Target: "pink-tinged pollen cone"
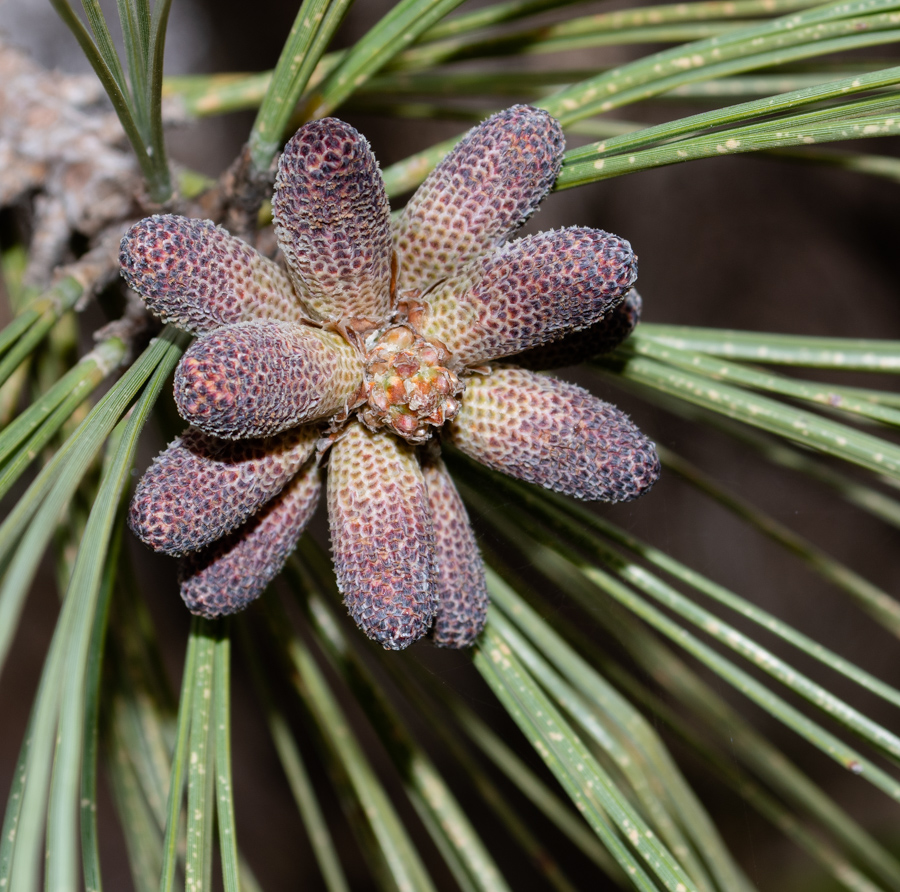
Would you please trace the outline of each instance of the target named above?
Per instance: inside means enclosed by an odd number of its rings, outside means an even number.
[[[176,557],[200,549],[238,527],[282,489],[299,470],[312,453],[317,441],[317,430],[308,426],[265,440],[225,441],[210,436],[190,427],[157,457],[139,482],[129,510],[128,523],[133,532],[146,544],[157,551]]]
[[[654,446],[619,409],[598,399],[580,387],[519,368],[495,366],[490,375],[470,377],[461,412],[448,428],[452,442],[468,455],[491,468],[517,478],[581,499],[620,502],[637,498],[651,487],[659,475],[659,460]]]
[[[155,550],[182,558],[181,593],[191,611],[210,618],[246,607],[278,573],[314,509],[321,483],[318,463],[328,445],[328,510],[336,578],[349,613],[366,634],[387,649],[400,650],[431,631],[437,646],[460,648],[471,645],[484,626],[488,603],[485,572],[464,506],[437,452],[441,438],[494,469],[582,499],[630,500],[650,488],[660,470],[655,448],[620,411],[573,385],[493,361],[518,354],[533,368],[567,364],[613,348],[633,329],[641,308],[636,291],[637,261],[628,241],[598,230],[574,227],[506,242],[551,189],[560,169],[565,144],[560,124],[544,111],[520,104],[497,114],[469,132],[416,192],[392,229],[387,192],[368,142],[353,127],[333,118],[309,122],[289,141],[281,158],[273,201],[274,229],[288,271],[209,221],[159,214],[136,223],[121,241],[121,273],[154,314],[199,336],[175,370],[174,395],[179,412],[192,426],[154,461],[137,486],[128,521],[138,537]]]
[[[287,276],[278,265],[210,221],[171,215],[154,215],[134,224],[122,239],[119,258],[122,273],[128,285],[142,297],[148,309],[163,320],[195,334],[201,334],[222,326],[255,319],[300,321],[306,314]]]
[[[380,321],[390,310],[392,252],[389,203],[376,160],[366,139],[349,125],[332,117],[306,123],[288,142],[280,161],[273,202],[276,237],[290,268],[296,289],[317,319],[335,321],[344,317]]]
[[[463,265],[498,246],[528,218],[553,185],[560,170],[565,143],[560,124],[545,111],[519,104],[498,113],[471,130],[426,179],[407,204],[395,228],[394,243],[399,262],[397,291],[422,290],[442,279],[453,276]]]
[[[243,527],[208,548],[184,558],[179,571],[182,598],[192,613],[208,618],[214,618],[235,613],[245,608],[258,597],[282,568],[314,512],[321,492],[321,470],[313,463],[300,474],[258,514]]]
[[[471,645],[483,629],[489,604],[483,565],[466,509],[442,461],[438,457],[424,462],[423,469],[435,538],[437,580],[439,603],[432,632],[433,641],[440,647],[463,648]]]
[[[602,319],[618,305],[637,277],[637,260],[627,241],[599,230],[572,228],[525,237],[468,266],[460,275],[441,284],[425,296],[426,306],[416,323],[424,336],[442,341],[459,363],[468,365],[486,362],[557,340],[567,333],[586,328]]]
[[[512,361],[518,366],[535,370],[543,370],[578,365],[596,356],[610,352],[618,346],[632,333],[639,321],[642,309],[642,300],[636,289],[632,288],[627,293],[622,303],[598,322],[588,328],[566,335],[560,340],[516,354]]]
[[[271,436],[299,424],[327,417],[344,408],[356,393],[362,381],[363,365],[358,352],[339,335],[299,324],[272,322],[240,324],[212,332],[193,344],[181,360],[175,374],[175,399],[180,413],[188,422],[213,435],[230,439]]]
[[[371,432],[355,421],[331,448],[328,469],[328,507],[333,555],[337,581],[350,615],[365,633],[387,649],[403,649],[428,631],[438,604],[434,563],[434,539],[423,475],[415,451],[390,434]]]

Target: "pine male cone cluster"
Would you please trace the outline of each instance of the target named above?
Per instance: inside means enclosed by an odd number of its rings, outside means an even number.
[[[130,511],[130,527],[152,549],[182,558],[181,593],[191,611],[210,618],[233,613],[255,599],[282,567],[317,506],[327,461],[327,500],[335,571],[347,608],[364,633],[387,648],[400,650],[429,632],[437,645],[459,648],[472,644],[484,624],[488,601],[483,567],[465,508],[440,457],[439,443],[448,443],[491,468],[578,498],[618,503],[646,493],[660,472],[654,446],[622,412],[582,389],[534,370],[569,364],[613,347],[631,332],[640,314],[636,259],[627,240],[595,229],[569,228],[508,241],[553,186],[565,146],[559,123],[540,109],[517,105],[474,127],[427,179],[393,225],[381,175],[369,144],[355,129],[333,117],[308,123],[289,141],[282,156],[273,201],[275,233],[288,270],[209,222],[170,215],[148,217],[132,227],[122,241],[120,263],[126,280],[154,314],[197,335],[175,373],[175,403],[190,427],[155,460],[138,485]]]

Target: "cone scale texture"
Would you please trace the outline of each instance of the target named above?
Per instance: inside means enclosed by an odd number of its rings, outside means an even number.
[[[317,318],[329,321],[348,317],[382,320],[390,308],[391,262],[390,210],[387,197],[370,144],[353,128],[336,119],[328,118],[307,124],[288,142],[281,160],[273,202],[276,236],[291,270],[296,289]]]
[[[658,478],[659,466],[654,446],[622,412],[575,385],[515,367],[495,367],[490,374],[470,380],[462,410],[449,427],[450,440],[470,457],[502,473],[578,498],[611,502],[629,501],[641,495]]]
[[[140,481],[130,507],[128,522],[135,534],[153,549],[175,557],[203,547],[235,529],[280,491],[297,473],[314,451],[318,434],[311,428],[299,428],[287,434],[268,440],[225,441],[205,434],[195,428],[189,428],[157,457]]]
[[[438,607],[431,638],[439,646],[453,648],[467,647],[473,643],[484,626],[489,602],[483,564],[465,507],[440,457],[423,462],[423,469],[435,537]]]
[[[449,280],[426,296],[426,306],[419,325],[424,335],[441,340],[460,363],[471,365],[497,359],[559,339],[564,334],[589,327],[611,313],[621,302],[637,276],[637,261],[627,241],[598,230],[574,228],[526,237],[471,264],[459,277]]]
[[[353,423],[331,450],[329,459],[328,510],[337,581],[350,615],[368,635],[388,649],[403,649],[429,629],[437,606],[434,565],[434,539],[424,479],[414,450],[388,433],[372,433],[358,423]]]
[[[163,320],[195,334],[201,334],[222,326],[257,319],[271,319],[300,322],[306,314],[300,301],[292,294],[288,278],[278,265],[210,221],[169,215],[158,215],[140,220],[123,237],[120,249],[120,263],[123,275],[130,287],[142,296],[148,308]]]
[[[509,240],[554,185],[565,146],[560,124],[542,110],[517,105],[472,129],[428,177],[392,226],[383,180],[369,144],[354,128],[332,117],[307,123],[290,139],[281,158],[273,201],[275,236],[286,266],[267,258],[209,221],[159,214],[136,223],[121,242],[122,275],[155,314],[199,336],[175,371],[175,405],[191,426],[156,459],[138,484],[128,517],[131,528],[151,549],[181,557],[181,594],[190,611],[209,618],[236,612],[251,603],[279,571],[314,512],[324,473],[335,574],[349,614],[368,637],[384,648],[399,650],[428,634],[438,647],[463,648],[476,643],[488,610],[484,568],[464,506],[440,458],[440,442],[449,442],[489,467],[581,499],[630,501],[650,489],[660,469],[653,445],[622,412],[575,386],[498,359],[542,370],[612,349],[632,331],[640,314],[636,258],[627,240],[603,231],[576,227]]]
[[[209,618],[232,614],[243,609],[256,599],[282,568],[315,510],[319,500],[322,486],[320,469],[313,465],[293,479],[287,487],[241,529],[208,547],[184,557],[179,572],[182,599],[191,612]]]
[[[394,233],[395,250],[399,259],[398,291],[423,290],[435,282],[455,274],[462,266],[500,245],[531,216],[554,183],[562,163],[564,139],[559,123],[544,111],[520,104],[497,114],[482,125],[471,130],[421,185],[404,209]]]
[[[559,340],[524,351],[513,358],[516,365],[534,370],[545,370],[578,365],[596,356],[611,352],[631,334],[640,320],[642,309],[642,299],[635,288],[631,288],[626,294],[621,304],[599,321],[588,328],[566,334]]]
[[[194,343],[181,360],[175,374],[175,399],[179,412],[186,421],[215,436],[232,439],[270,436],[302,423],[331,416],[350,402],[359,387],[363,364],[355,349],[335,334],[292,323],[261,322],[240,324],[217,330]]]

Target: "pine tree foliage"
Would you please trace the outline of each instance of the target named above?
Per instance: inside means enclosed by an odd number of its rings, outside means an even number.
[[[841,638],[826,641],[819,618],[779,610],[758,586],[716,579],[700,539],[680,548],[614,507],[601,509],[491,470],[448,445],[442,455],[476,528],[491,606],[475,646],[448,654],[423,641],[398,654],[363,637],[346,614],[322,535],[309,531],[265,595],[243,614],[160,625],[159,598],[178,599],[175,583],[150,580],[125,518],[146,447],[179,434],[170,381],[192,335],[152,317],[119,275],[119,242],[136,220],[166,213],[209,221],[273,256],[272,199],[279,154],[297,127],[328,116],[376,115],[394,124],[438,120],[456,134],[381,170],[394,215],[473,124],[518,102],[549,112],[568,136],[554,190],[597,194],[599,181],[695,161],[753,152],[775,164],[831,165],[896,190],[900,123],[900,0],[702,0],[613,10],[575,0],[493,0],[473,8],[459,0],[400,0],[349,45],[338,30],[357,10],[351,0],[303,0],[273,71],[165,77],[162,67],[171,0],[120,0],[112,23],[95,0],[50,0],[91,63],[94,77],[50,73],[0,41],[0,249],[9,320],[0,335],[0,684],[16,679],[23,613],[43,567],[51,566],[60,604],[25,728],[3,727],[21,738],[0,832],[0,890],[100,890],[111,846],[98,819],[98,791],[110,790],[135,890],[267,889],[268,864],[243,838],[275,815],[244,811],[242,753],[232,750],[232,730],[254,723],[265,733],[282,772],[270,781],[303,835],[290,855],[292,887],[469,890],[612,888],[706,892],[776,888],[733,831],[739,822],[768,827],[791,866],[777,888],[900,890],[898,686],[849,658]],[[611,351],[575,347],[555,364],[579,362],[578,383],[599,394],[614,390],[655,429],[663,482],[715,511],[729,554],[755,554],[786,578],[821,587],[872,649],[893,646],[900,631],[900,601],[870,570],[772,513],[764,494],[731,489],[740,467],[764,468],[769,480],[800,480],[809,505],[846,526],[863,516],[889,540],[900,526],[899,340],[848,338],[838,318],[822,335],[805,334],[786,306],[784,331],[768,333],[645,321]],[[242,154],[215,181],[169,162],[166,128],[247,109],[256,111]],[[680,453],[693,436],[714,445],[735,468],[711,472]],[[664,513],[672,530],[688,521],[652,490],[640,511]],[[254,710],[232,709],[231,672],[253,691]],[[164,662],[174,642],[184,653],[180,690],[174,690]],[[607,68],[589,61],[611,45],[630,60]],[[318,338],[337,338],[341,320],[314,319]],[[854,312],[865,312],[866,294],[847,296]],[[694,211],[685,197],[681,218],[689,229]]]

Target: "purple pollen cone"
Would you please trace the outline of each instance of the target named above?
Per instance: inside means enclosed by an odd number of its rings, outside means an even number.
[[[311,456],[316,446],[317,432],[312,427],[300,427],[286,434],[266,440],[225,441],[208,435],[194,428],[189,428],[156,458],[139,483],[130,507],[128,522],[135,534],[154,550],[177,557],[201,548],[229,533],[280,492]]]
[[[391,256],[390,204],[373,154],[367,140],[351,126],[331,117],[305,124],[288,143],[281,158],[273,203],[276,235],[298,292],[318,319],[337,320],[344,318],[382,320],[390,310]]]
[[[403,649],[427,632],[434,618],[438,597],[434,567],[434,537],[424,478],[415,451],[388,433],[372,433],[358,423],[351,423],[343,437],[332,447],[329,460],[328,509],[337,581],[351,616],[364,631],[387,649]]]
[[[120,264],[123,276],[130,287],[142,296],[148,308],[160,318],[195,334],[201,334],[222,326],[257,319],[275,319],[285,321],[301,321],[305,315],[303,306],[292,292],[288,278],[280,266],[211,222],[172,215],[156,215],[142,220],[131,227],[121,241]]]
[[[182,597],[191,612],[209,618],[231,614],[242,610],[257,598],[282,568],[315,510],[321,494],[321,471],[313,464],[300,474],[257,515],[247,522],[244,527],[203,549],[192,553],[183,559],[179,573]]]
[[[349,402],[359,387],[362,374],[362,363],[357,351],[336,334],[293,323],[260,322],[239,324],[214,331],[194,343],[181,360],[175,375],[175,398],[179,411],[186,421],[215,436],[231,439],[270,436],[305,422],[328,418]]]
[[[441,340],[460,363],[475,365],[555,341],[565,334],[587,328],[608,316],[621,303],[637,277],[637,260],[628,241],[598,230],[574,228],[528,236],[474,262],[455,278],[445,282],[424,297],[427,305],[420,323],[425,335]]]
[[[519,368],[496,366],[490,374],[470,379],[461,412],[448,427],[452,442],[477,461],[509,475],[577,498],[610,502],[629,501],[645,493],[659,477],[659,463],[654,446],[619,409],[600,400],[578,386]]]
[[[431,458],[422,464],[432,519],[435,539],[435,554],[439,603],[431,638],[438,646],[452,648],[467,647],[473,643],[484,626],[489,602],[483,564],[465,507],[443,462],[438,458]]]
[[[129,514],[129,527],[152,549],[181,558],[181,594],[191,612],[211,618],[240,611],[260,595],[293,551],[319,500],[324,473],[335,575],[348,613],[368,637],[385,649],[400,650],[426,635],[440,647],[463,648],[476,644],[489,610],[484,568],[466,510],[440,457],[441,438],[491,468],[577,498],[619,502],[647,493],[660,472],[654,445],[623,413],[579,387],[536,373],[614,349],[637,325],[642,303],[634,289],[638,261],[626,239],[580,226],[509,240],[555,184],[566,144],[559,123],[542,110],[517,104],[473,128],[432,172],[392,224],[385,188],[371,146],[354,128],[332,117],[307,123],[289,141],[280,161],[273,200],[274,231],[286,268],[208,221],[158,214],[134,224],[121,242],[121,274],[154,314],[199,336],[182,358],[175,375],[175,405],[191,426],[155,459],[137,486]]]

